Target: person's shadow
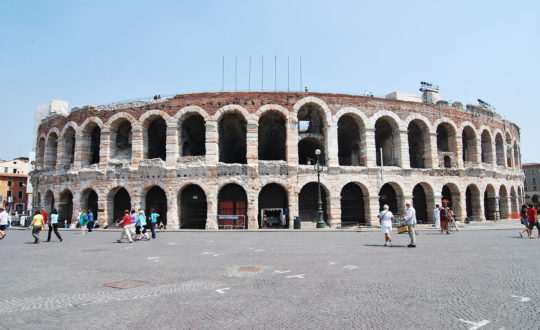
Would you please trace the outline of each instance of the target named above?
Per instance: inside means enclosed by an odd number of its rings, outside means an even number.
[[[388,248],[388,246],[384,246],[384,244],[364,244],[364,246],[371,247],[381,247]],[[393,245],[389,247],[392,248],[402,248],[406,247],[405,245],[401,245],[391,244]]]

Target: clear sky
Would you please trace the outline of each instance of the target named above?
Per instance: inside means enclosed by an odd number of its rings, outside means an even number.
[[[290,90],[299,90],[298,58],[302,55],[303,83],[315,92],[361,93],[367,89],[379,97],[395,90],[417,93],[420,81],[430,81],[440,86],[444,99],[474,104],[479,97],[495,106],[498,112],[521,127],[523,162],[540,162],[537,152],[540,66],[540,1],[352,1],[202,1],[74,1],[46,1],[0,0],[0,121],[1,125],[0,158],[6,159],[27,154],[31,150],[34,107],[54,99],[69,101],[70,107],[91,104],[103,104],[149,96],[221,90],[222,55],[226,59],[225,90],[234,90],[234,58],[238,55],[238,90],[248,90],[248,58],[252,56],[251,90],[261,90],[261,55],[265,56],[264,89],[274,91],[274,55],[278,60],[277,90],[287,90],[287,56],[290,56]]]

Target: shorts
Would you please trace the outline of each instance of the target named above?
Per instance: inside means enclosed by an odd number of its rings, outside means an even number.
[[[81,221],[79,222],[80,226],[87,226],[88,222],[89,221]]]
[[[381,224],[381,232],[386,234],[390,234],[392,231],[392,226],[390,225]]]
[[[5,231],[7,227],[7,225],[0,225],[0,231]]]
[[[535,226],[536,226],[539,231],[540,231],[540,224],[539,222],[533,223],[529,222],[528,227],[528,229],[532,231]]]

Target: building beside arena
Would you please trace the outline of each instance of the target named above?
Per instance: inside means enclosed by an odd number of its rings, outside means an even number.
[[[97,214],[98,221],[112,223],[128,208],[156,209],[171,229],[216,229],[234,226],[255,229],[269,226],[292,228],[294,217],[300,217],[303,229],[315,227],[317,204],[317,176],[313,165],[316,161],[315,150],[321,149],[320,162],[325,165],[321,178],[324,219],[330,227],[353,225],[378,225],[377,215],[382,204],[388,204],[395,213],[404,213],[404,200],[412,199],[419,222],[430,223],[434,221],[431,210],[443,199],[449,200],[460,220],[480,221],[517,217],[523,196],[524,175],[521,169],[519,128],[486,106],[451,104],[439,100],[431,90],[417,99],[402,93],[393,93],[384,98],[336,94],[284,92],[230,92],[189,94],[154,100],[71,109],[70,113],[58,112],[41,119],[36,140],[36,168],[32,173],[34,189],[39,192],[40,204],[59,209],[61,221],[76,219],[79,208],[93,209]]]

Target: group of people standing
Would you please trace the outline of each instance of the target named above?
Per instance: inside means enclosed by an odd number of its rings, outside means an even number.
[[[122,218],[117,224],[117,225],[122,227],[122,231],[120,237],[117,241],[118,243],[122,242],[124,238],[127,238],[128,242],[132,244],[134,240],[140,240],[144,239],[148,241],[150,238],[146,230],[150,230],[152,239],[156,239],[156,226],[160,215],[153,209],[150,210],[150,215],[147,219],[144,210],[140,209],[137,213],[134,209],[130,211],[126,209]]]
[[[519,232],[520,237],[523,237],[523,233],[528,233],[528,238],[532,239],[535,237],[531,234],[535,226],[538,231],[538,238],[540,238],[540,224],[538,218],[538,209],[531,204],[527,205],[523,205],[520,212],[521,222],[526,228]]]
[[[445,233],[450,235],[449,227],[452,226],[458,231],[460,231],[455,221],[455,216],[453,210],[449,207],[448,202],[444,201],[442,203],[442,207],[436,204],[433,212],[435,223],[434,225],[435,229],[439,229],[441,234]]]

